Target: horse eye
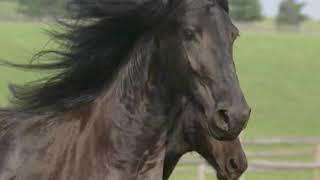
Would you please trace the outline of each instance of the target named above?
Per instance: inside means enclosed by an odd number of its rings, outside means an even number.
[[[190,29],[186,29],[183,31],[183,35],[186,40],[194,40],[196,36],[194,31]]]

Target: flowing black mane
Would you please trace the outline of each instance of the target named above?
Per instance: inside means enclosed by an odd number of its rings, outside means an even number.
[[[33,70],[53,70],[57,73],[54,76],[31,83],[27,85],[14,85],[10,87],[12,94],[12,105],[11,110],[38,113],[49,112],[62,112],[73,109],[82,105],[92,102],[102,89],[106,87],[113,79],[121,66],[131,60],[127,57],[136,42],[147,33],[151,33],[155,26],[167,18],[168,14],[174,10],[175,6],[164,7],[162,0],[147,0],[143,1],[137,0],[73,0],[69,7],[74,19],[70,22],[63,24],[67,29],[65,33],[53,33],[53,38],[62,44],[64,50],[60,51],[44,51],[39,53],[37,57],[43,59],[49,55],[55,54],[56,61],[39,62],[39,64],[21,65],[11,64],[11,66]],[[228,4],[227,0],[217,0],[218,4],[228,13]]]

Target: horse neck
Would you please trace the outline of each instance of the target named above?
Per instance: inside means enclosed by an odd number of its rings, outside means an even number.
[[[152,72],[150,76],[151,67],[156,59],[153,58],[154,44],[153,39],[138,43],[127,64],[120,70],[117,78],[104,94],[96,101],[93,109],[96,109],[92,116],[92,139],[87,140],[91,142],[98,142],[95,146],[99,146],[103,145],[103,150],[104,154],[108,160],[109,166],[112,172],[120,172],[122,180],[131,177],[136,177],[132,179],[156,179],[162,176],[163,162],[165,154],[165,145],[167,133],[168,112],[168,103],[169,95],[156,79],[158,77],[149,77],[154,75]],[[105,140],[100,138],[105,136]]]

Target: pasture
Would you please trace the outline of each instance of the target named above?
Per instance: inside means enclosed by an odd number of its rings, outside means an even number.
[[[236,66],[243,90],[253,110],[253,113],[249,125],[244,134],[245,138],[269,137],[278,136],[320,136],[320,124],[318,112],[320,105],[320,76],[318,75],[320,68],[319,53],[320,41],[320,34],[265,32],[244,31],[236,42],[234,53]],[[41,49],[54,46],[45,34],[43,30],[51,26],[37,23],[24,23],[0,22],[0,59],[4,59],[11,60],[15,62],[28,62],[34,53]],[[0,67],[0,105],[7,105],[8,92],[6,87],[8,83],[19,82],[26,82],[37,78],[44,74],[38,74],[14,70],[3,67]],[[293,180],[303,180],[312,179],[312,172],[303,172],[285,173],[275,173],[263,174],[249,173],[246,179],[253,180],[263,180],[267,179],[278,180],[288,179]],[[188,180],[194,179],[195,175],[195,170],[191,167],[185,167],[187,171],[177,171],[171,179]]]

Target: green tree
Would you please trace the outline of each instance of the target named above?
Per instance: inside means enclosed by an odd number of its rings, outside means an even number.
[[[280,25],[293,25],[297,26],[301,24],[307,17],[306,16],[302,14],[302,10],[305,5],[304,3],[299,3],[294,0],[283,0],[280,5],[278,14],[276,20],[277,24]]]
[[[17,0],[19,4],[19,12],[31,17],[41,17],[48,16],[61,15],[62,12],[63,14],[64,8],[65,0]]]
[[[261,5],[259,0],[229,0],[230,4],[231,16],[232,18],[238,21],[244,21],[246,22],[259,20],[262,18],[261,9]]]

